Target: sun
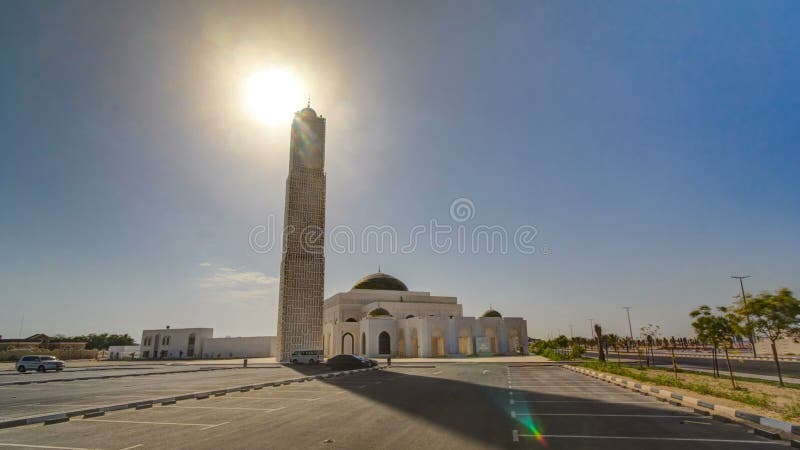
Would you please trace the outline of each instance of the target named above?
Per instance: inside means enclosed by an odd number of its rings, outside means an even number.
[[[245,90],[245,106],[249,113],[255,118],[263,123],[272,124],[291,121],[292,113],[303,104],[303,89],[300,81],[293,73],[286,69],[267,69],[253,73],[247,80]]]

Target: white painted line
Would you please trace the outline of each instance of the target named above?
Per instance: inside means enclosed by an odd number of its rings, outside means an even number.
[[[697,442],[706,442],[740,444],[780,445],[785,445],[785,443],[780,441],[741,440],[723,439],[699,438],[654,437],[620,436],[575,435],[558,435],[544,434],[539,437],[547,439],[558,438],[587,439],[633,440],[670,441]],[[535,435],[529,434],[520,434],[521,437],[536,437]]]
[[[231,421],[228,421],[213,425],[210,425],[204,428],[201,428],[200,431],[204,431],[210,429],[223,425],[231,423],[229,422]]]
[[[590,386],[570,385],[513,385],[509,387],[516,388],[574,388],[584,389]],[[604,385],[599,385],[599,383],[596,387],[601,390],[608,391],[614,389],[608,389],[608,387]]]
[[[433,372],[432,375],[437,375],[442,373],[442,371],[435,371],[437,372]]]
[[[219,400],[230,400],[234,399],[241,400],[261,400],[270,401],[279,400],[302,401],[314,401],[318,400],[323,397],[308,398],[288,397],[275,397],[259,396],[255,397],[251,396],[244,396],[228,395],[227,397]]]
[[[602,401],[594,400],[545,400],[523,401],[517,400],[516,403],[588,403],[601,405],[607,403]],[[656,400],[655,399],[648,401],[615,401],[610,404],[651,404],[662,405]]]
[[[197,409],[220,410],[240,410],[263,411],[268,412],[277,411],[285,408],[286,407],[272,408],[261,408],[239,407],[222,407],[200,406],[188,406],[168,405],[166,406],[156,406],[159,408],[168,408],[191,409]]]
[[[71,450],[90,450],[86,448],[72,447],[49,446],[45,445],[21,444],[0,442],[0,446],[5,447],[12,447],[33,448],[50,449]]]
[[[514,399],[509,399],[510,404],[513,405],[514,405],[515,402]]]
[[[143,446],[143,444],[138,444],[133,446],[132,446],[121,449],[122,450],[131,450],[137,448],[139,448]]]
[[[510,413],[512,418],[516,418],[517,416],[516,412],[515,411],[511,411],[511,413]]]
[[[145,424],[150,425],[159,425],[182,426],[197,426],[201,427],[216,426],[228,423],[230,422],[227,422],[215,425],[211,424],[185,423],[163,422],[141,421],[118,420],[100,419],[74,419],[71,421],[75,423],[86,422],[94,422],[117,423]]]
[[[520,413],[517,415],[524,416],[565,416],[588,417],[618,417],[641,418],[698,418],[698,415],[665,415],[643,414],[610,414],[578,413]]]
[[[519,437],[518,430],[514,429],[513,431],[512,429],[512,438],[513,442],[519,442]]]

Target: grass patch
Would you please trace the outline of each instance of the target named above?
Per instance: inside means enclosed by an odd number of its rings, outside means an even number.
[[[718,385],[714,385],[706,381],[692,381],[676,379],[671,375],[666,374],[664,370],[657,370],[642,368],[630,368],[614,363],[602,363],[598,361],[594,361],[585,364],[585,366],[594,370],[611,373],[649,383],[683,389],[705,395],[726,399],[777,412],[785,416],[783,411],[786,407],[777,408],[767,393],[753,392],[746,387],[742,386],[735,390],[731,387],[725,388]],[[797,406],[797,412],[800,413],[800,406]]]

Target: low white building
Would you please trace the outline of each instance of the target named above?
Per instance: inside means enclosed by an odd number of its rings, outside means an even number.
[[[121,345],[119,346],[109,346],[108,351],[108,358],[113,360],[124,359],[135,359],[141,356],[140,352],[141,350],[140,345]]]
[[[276,349],[277,341],[275,336],[257,336],[253,337],[234,337],[212,338],[206,339],[203,346],[202,354],[203,358],[233,358],[256,357],[268,357],[276,354]]]
[[[275,354],[275,336],[229,337],[213,338],[213,328],[167,328],[161,329],[143,330],[140,347],[137,357],[144,359],[179,359],[214,358],[268,357]]]
[[[163,329],[143,330],[141,341],[141,359],[171,359],[198,358],[202,355],[203,345],[205,341],[213,336],[213,328],[194,328],[172,329],[168,327]]]
[[[324,352],[326,356],[341,354],[362,354],[370,356],[431,357],[451,355],[463,355],[527,354],[527,322],[521,317],[504,317],[497,311],[489,309],[479,317],[463,317],[463,309],[456,297],[434,296],[428,292],[410,291],[402,281],[390,275],[379,272],[365,277],[358,281],[349,292],[335,294],[325,301],[323,314]]]

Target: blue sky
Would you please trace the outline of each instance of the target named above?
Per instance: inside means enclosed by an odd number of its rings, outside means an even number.
[[[281,126],[266,126],[247,116],[241,96],[245,78],[260,67],[288,67],[302,78],[318,112],[327,117],[327,226],[392,225],[402,234],[433,219],[454,225],[448,210],[455,198],[471,199],[476,212],[467,225],[536,226],[536,254],[439,254],[426,247],[409,254],[327,254],[326,295],[346,290],[359,278],[380,268],[404,280],[412,289],[459,297],[467,315],[478,314],[491,305],[506,315],[526,317],[533,337],[559,332],[588,335],[588,317],[621,334],[628,328],[622,306],[633,306],[634,327],[656,322],[666,335],[690,333],[688,311],[701,304],[727,304],[738,291],[732,273],[749,273],[748,291],[800,286],[800,178],[798,113],[800,109],[800,5],[796,2],[450,2],[227,2],[223,4],[192,2],[7,3],[0,21],[0,153],[0,335],[11,337],[35,333],[127,332],[137,336],[144,327],[212,326],[218,335],[275,334],[280,252],[255,253],[249,246],[249,232],[273,214],[281,226],[291,114]]]

